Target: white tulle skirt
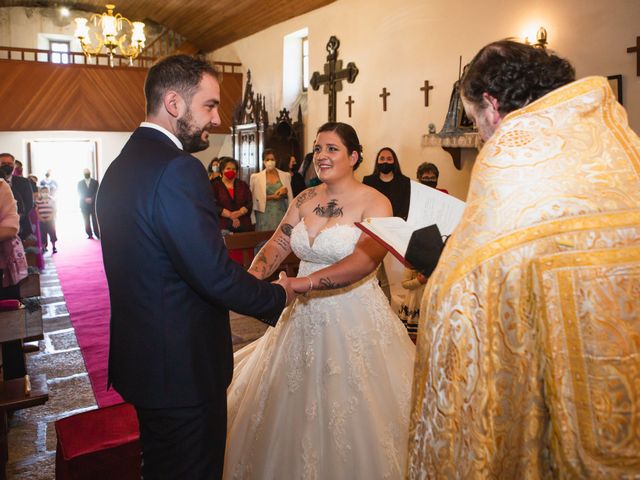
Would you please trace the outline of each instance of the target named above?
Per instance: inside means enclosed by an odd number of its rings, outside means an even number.
[[[268,330],[264,336],[236,353],[234,378],[228,393],[229,412],[225,475],[226,479],[317,479],[326,480],[349,479],[399,479],[405,476],[411,386],[415,348],[401,322],[391,309],[373,275],[358,283],[341,290],[313,293],[307,297],[301,297],[286,309],[276,327]],[[306,275],[311,266],[302,262],[300,276]]]

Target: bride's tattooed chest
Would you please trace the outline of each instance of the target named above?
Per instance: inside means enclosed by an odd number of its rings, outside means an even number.
[[[315,207],[313,211],[317,216],[329,218],[338,217],[343,217],[343,206],[340,206],[337,199],[330,199],[325,205],[319,204]]]

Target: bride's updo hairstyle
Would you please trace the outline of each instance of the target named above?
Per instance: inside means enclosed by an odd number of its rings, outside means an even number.
[[[353,167],[355,171],[361,163],[363,158],[362,155],[362,146],[359,141],[357,134],[353,127],[345,123],[339,122],[327,122],[318,129],[317,134],[324,132],[333,132],[339,136],[342,142],[346,146],[349,156],[354,151],[358,153],[358,158]]]

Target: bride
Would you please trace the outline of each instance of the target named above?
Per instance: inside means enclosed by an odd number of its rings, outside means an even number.
[[[260,278],[267,278],[292,250],[301,260],[298,278],[290,279],[295,290],[303,294],[283,312],[278,324],[257,341],[236,352],[234,377],[228,392],[228,431],[224,478],[229,479],[398,479],[404,477],[408,436],[409,404],[415,347],[377,284],[375,271],[386,251],[353,224],[367,217],[391,216],[391,206],[386,197],[355,179],[353,173],[362,159],[358,137],[353,128],[345,123],[327,123],[319,129],[314,146],[314,165],[323,184],[302,192],[293,202],[275,233],[254,260],[249,272]]]

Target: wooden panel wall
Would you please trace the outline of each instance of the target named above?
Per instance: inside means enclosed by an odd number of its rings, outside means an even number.
[[[92,131],[132,131],[145,119],[145,105],[143,87],[147,69],[131,68],[113,68],[73,65],[60,65],[38,62],[0,60],[0,105],[4,106],[0,120],[0,131],[69,130]],[[241,101],[242,85],[242,73],[224,73],[221,85],[221,126],[216,129],[216,133],[230,134],[233,108]]]

